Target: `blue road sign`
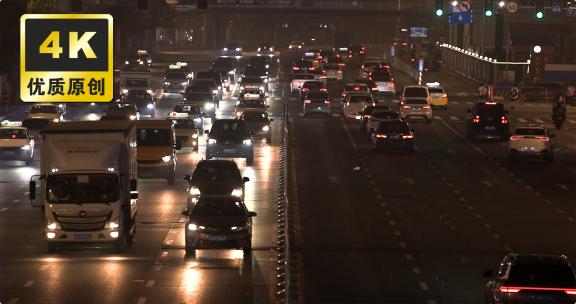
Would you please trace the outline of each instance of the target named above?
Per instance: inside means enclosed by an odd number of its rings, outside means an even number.
[[[471,13],[465,13],[462,12],[458,13],[452,13],[449,17],[449,23],[454,24],[469,24],[473,23],[473,14]]]
[[[566,11],[566,15],[570,17],[576,17],[576,6],[568,6]]]
[[[559,0],[552,0],[551,3],[551,11],[552,15],[561,15],[562,13],[562,6]]]

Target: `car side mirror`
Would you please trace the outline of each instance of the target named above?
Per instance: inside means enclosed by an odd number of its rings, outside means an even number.
[[[204,132],[205,134],[209,134],[210,132],[210,130],[205,130]]]
[[[486,270],[485,272],[484,270],[483,276],[486,278],[493,278],[494,276],[493,271],[491,270]]]
[[[36,198],[36,182],[34,181],[30,181],[29,186],[29,199],[31,200],[35,200]]]
[[[248,214],[249,217],[253,217],[257,216],[257,213],[252,211],[251,210]]]
[[[471,109],[467,109],[467,113],[471,113]]]
[[[247,177],[243,177],[243,179],[242,177],[243,183],[249,182],[251,180]]]

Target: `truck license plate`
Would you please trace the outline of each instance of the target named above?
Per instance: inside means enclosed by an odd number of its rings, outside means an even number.
[[[223,152],[226,153],[235,153],[235,149],[223,149]]]
[[[78,234],[74,234],[75,241],[76,240],[87,240],[91,239],[91,234],[87,233],[82,233]]]
[[[224,235],[209,235],[208,239],[211,241],[226,241],[226,236]]]
[[[486,130],[492,131],[496,129],[495,128],[494,126],[486,126],[485,129]]]

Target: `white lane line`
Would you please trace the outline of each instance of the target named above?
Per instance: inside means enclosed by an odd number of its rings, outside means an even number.
[[[534,192],[534,195],[537,196],[541,196],[541,193],[537,192]]]
[[[337,113],[332,113],[332,117],[341,117],[341,114]]]
[[[405,253],[405,258],[408,260],[413,260],[414,259],[412,255],[407,253],[406,255]]]
[[[394,235],[399,236],[401,235],[401,232],[398,230],[394,230],[393,234],[394,232]]]
[[[403,248],[407,248],[407,244],[403,242],[399,242],[398,245]]]
[[[440,116],[434,116],[432,117],[436,120],[442,120],[442,117]]]
[[[161,271],[163,266],[161,265],[156,265],[154,268],[154,270],[158,272],[159,271]]]
[[[537,123],[543,123],[545,122],[541,119],[537,118],[533,120]]]
[[[575,222],[575,219],[572,217],[568,217],[568,220],[571,222]]]
[[[48,269],[49,265],[43,265],[39,267],[39,271],[44,271]]]
[[[459,118],[455,116],[449,116],[450,119],[454,121],[460,120],[459,119]]]
[[[491,229],[492,227],[490,224],[486,223],[484,223],[484,227],[487,229]]]
[[[569,190],[569,187],[565,185],[561,184],[557,184],[557,186],[564,190]]]
[[[496,239],[501,239],[501,236],[499,234],[495,233],[494,232],[493,237]]]
[[[21,201],[17,199],[16,199],[11,202],[14,204],[18,203]]]
[[[383,197],[383,196],[379,194],[375,196],[379,199],[382,199]]]
[[[374,185],[375,183],[376,185],[376,181],[372,180],[371,179],[370,184]]]
[[[462,139],[471,147],[483,156],[488,157],[488,155],[478,147],[473,144],[467,139],[463,136],[456,130],[447,123],[443,121],[441,123],[447,128],[451,131],[457,136]]]
[[[548,200],[543,201],[547,204],[551,204],[552,202],[549,200]]]
[[[518,121],[522,123],[526,123],[527,121],[527,120],[521,117],[518,117],[517,120]]]
[[[464,197],[461,197],[459,198],[461,202],[465,202],[468,200]]]
[[[2,208],[1,207],[0,212],[4,212],[8,210],[8,208]]]
[[[356,143],[355,144],[354,138],[353,138],[349,129],[344,120],[345,119],[341,119],[342,124],[348,137],[351,144],[355,152],[359,152],[359,150]]]
[[[419,282],[420,289],[423,291],[428,291],[429,289],[428,285],[424,282]]]
[[[564,214],[565,212],[565,211],[559,208],[554,209],[557,210],[555,211],[561,214]]]
[[[385,211],[385,214],[388,216],[392,216],[392,213],[389,211]]]
[[[391,226],[395,226],[396,224],[396,222],[392,220],[388,221],[388,222]]]
[[[380,190],[380,189],[376,187],[372,189],[374,190],[372,191],[379,192]]]
[[[474,207],[472,205],[468,205],[467,208],[472,211],[474,210]]]
[[[529,190],[530,190],[533,188],[529,185],[525,185],[525,188]]]
[[[489,181],[481,181],[479,182],[487,187],[491,187],[494,185]]]
[[[464,263],[468,262],[470,260],[464,255],[460,255],[458,256],[461,262]]]
[[[504,245],[504,249],[507,251],[513,251],[511,246],[507,245]]]
[[[413,273],[416,274],[421,274],[421,272],[419,268],[417,267],[413,267],[412,270]]]
[[[389,205],[386,203],[381,203],[380,205],[385,208]]]
[[[19,302],[19,298],[12,298],[6,303],[9,304],[15,304]]]
[[[446,184],[450,187],[453,187],[453,184],[452,183],[448,183]]]
[[[427,300],[427,304],[436,304],[438,303],[434,300]]]
[[[34,281],[32,280],[28,280],[28,282],[27,280],[23,286],[26,287],[31,287],[34,283]]]
[[[145,285],[147,288],[150,288],[154,286],[155,282],[155,280],[148,280]]]
[[[482,219],[483,218],[482,215],[478,214],[475,214],[475,217],[479,219]]]
[[[137,304],[145,304],[147,300],[147,298],[145,297],[140,297],[137,302]]]
[[[457,189],[456,188],[453,192],[456,194],[462,193],[461,192],[461,190]]]

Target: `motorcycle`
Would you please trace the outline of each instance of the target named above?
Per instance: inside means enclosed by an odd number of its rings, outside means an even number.
[[[557,130],[561,129],[564,123],[566,118],[565,115],[552,115],[552,120]]]

